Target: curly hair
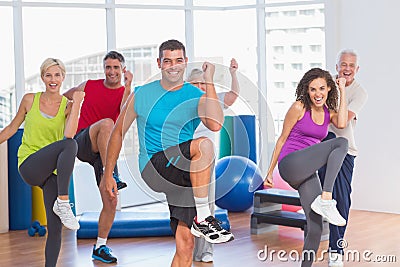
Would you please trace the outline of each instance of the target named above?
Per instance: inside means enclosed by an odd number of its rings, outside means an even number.
[[[332,110],[337,111],[338,105],[338,98],[339,100],[338,90],[336,90],[336,84],[329,72],[318,68],[313,68],[306,72],[298,84],[296,91],[296,100],[302,102],[307,110],[311,110],[311,100],[308,93],[309,86],[312,81],[318,78],[323,78],[327,82],[327,86],[332,89],[328,92],[328,96],[326,102],[328,109]]]

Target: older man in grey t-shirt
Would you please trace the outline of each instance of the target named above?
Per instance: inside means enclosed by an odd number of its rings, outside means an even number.
[[[368,97],[367,93],[355,79],[355,76],[359,69],[358,62],[358,57],[355,51],[348,49],[339,52],[336,67],[338,77],[344,77],[346,80],[346,96],[348,111],[348,125],[343,129],[339,129],[330,124],[329,133],[327,139],[334,137],[345,137],[348,141],[349,149],[335,182],[333,190],[333,197],[337,202],[337,208],[342,216],[348,221],[348,217],[351,203],[350,195],[352,190],[351,185],[353,175],[354,163],[355,158],[358,154],[354,134],[356,124],[361,110],[365,104]],[[329,243],[330,253],[328,267],[339,267],[343,266],[343,262],[342,257],[343,253],[343,249],[340,245],[340,240],[344,238],[346,226],[340,226],[330,225],[330,232]],[[322,181],[325,179],[325,168],[321,168],[318,173]]]

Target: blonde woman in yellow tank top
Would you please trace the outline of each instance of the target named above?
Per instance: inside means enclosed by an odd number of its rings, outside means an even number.
[[[70,229],[75,230],[79,229],[79,224],[72,212],[69,202],[68,190],[70,177],[73,169],[77,148],[76,142],[73,138],[77,127],[80,107],[84,97],[84,92],[76,92],[73,96],[73,101],[69,102],[65,97],[60,94],[60,89],[65,76],[65,65],[58,59],[48,58],[40,65],[41,77],[46,89],[42,92],[25,94],[18,109],[17,113],[9,125],[0,132],[0,144],[14,135],[20,126],[25,122],[22,143],[18,151],[18,165],[21,176],[26,183],[32,186],[40,186],[43,190],[47,221],[48,233],[46,245],[45,262],[45,267],[56,266],[61,244],[61,230],[63,225]]]

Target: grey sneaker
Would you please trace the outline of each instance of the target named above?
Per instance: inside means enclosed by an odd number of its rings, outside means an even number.
[[[53,211],[60,219],[64,226],[72,230],[78,230],[80,227],[78,220],[77,220],[72,211],[69,203],[58,203],[57,198],[53,206]]]
[[[342,226],[346,225],[346,220],[341,216],[336,207],[336,201],[332,199],[333,200],[323,200],[321,199],[321,195],[320,195],[316,197],[316,199],[312,202],[311,207],[311,209],[315,212],[320,215],[333,225]]]

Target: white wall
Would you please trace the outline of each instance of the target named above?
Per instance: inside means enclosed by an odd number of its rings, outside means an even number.
[[[368,92],[369,96],[368,102],[359,117],[356,133],[356,138],[359,149],[359,155],[356,159],[356,165],[353,180],[352,208],[356,209],[396,213],[400,214],[400,205],[399,201],[400,189],[400,143],[399,139],[400,131],[399,116],[400,85],[397,79],[400,75],[400,40],[398,36],[400,21],[400,1],[388,0],[326,0],[327,18],[327,62],[329,70],[334,71],[336,53],[343,48],[352,48],[357,50],[360,56],[360,69],[356,78]]]

